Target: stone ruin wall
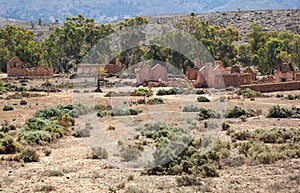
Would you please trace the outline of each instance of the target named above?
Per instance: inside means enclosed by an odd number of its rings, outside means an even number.
[[[53,68],[40,67],[32,68],[26,68],[26,67],[22,61],[19,58],[15,57],[8,62],[7,67],[7,75],[10,76],[53,76],[54,74]]]

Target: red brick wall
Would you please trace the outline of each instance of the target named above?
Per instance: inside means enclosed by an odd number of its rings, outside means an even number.
[[[300,90],[300,81],[291,81],[293,82],[288,82],[274,83],[260,84],[246,85],[240,86],[241,89],[250,88],[251,90],[263,92],[267,92],[282,91],[296,90]]]

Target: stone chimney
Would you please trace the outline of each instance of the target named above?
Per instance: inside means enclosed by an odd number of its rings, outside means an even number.
[[[109,63],[109,56],[107,54],[105,57],[105,65],[108,65]]]
[[[120,58],[118,57],[116,57],[116,65],[120,65]]]
[[[200,64],[200,60],[198,59],[194,59],[194,68],[199,68]]]

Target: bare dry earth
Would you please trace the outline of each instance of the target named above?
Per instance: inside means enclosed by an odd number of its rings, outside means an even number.
[[[271,192],[300,192],[300,159],[286,160],[267,165],[255,165],[247,164],[237,167],[225,167],[219,171],[221,176],[217,178],[204,178],[201,185],[190,187],[178,187],[176,183],[176,176],[154,176],[142,175],[139,167],[134,168],[113,159],[103,160],[95,160],[87,158],[91,147],[86,139],[75,138],[70,136],[66,136],[51,145],[52,153],[47,158],[42,151],[44,146],[36,147],[41,157],[39,162],[31,163],[20,163],[8,160],[11,155],[5,156],[1,155],[0,168],[0,191],[6,192],[109,192],[111,188],[122,187],[116,192]],[[152,107],[145,105],[140,105],[132,107],[142,109],[143,113],[135,117],[125,119],[112,117],[98,118],[94,115],[79,119],[76,124],[82,124],[81,121],[89,120],[95,125],[91,135],[99,138],[87,140],[93,144],[102,143],[99,139],[115,144],[120,140],[126,143],[132,142],[134,134],[127,126],[135,127],[149,120],[165,120],[169,123],[185,123],[194,119],[193,115],[189,116],[180,114],[180,105],[185,104],[185,100],[190,101],[196,100],[196,95],[188,95],[184,96],[163,96],[165,104],[160,106]],[[264,117],[272,105],[277,104],[291,107],[300,105],[298,100],[292,101],[276,98],[276,93],[267,93],[271,97],[263,98],[256,98],[254,102],[249,99],[237,99],[227,100],[223,107],[227,109],[237,106],[262,110],[264,115],[250,118],[245,123],[238,119],[232,119],[228,120],[234,130],[270,129],[276,127],[290,128],[295,127],[300,127],[299,119],[272,119]],[[59,104],[70,104],[74,100],[74,95],[71,89],[65,89],[59,93],[43,93],[47,96],[27,99],[28,103],[25,107],[19,105],[19,99],[4,100],[0,98],[0,109],[6,104],[14,105],[15,111],[1,112],[0,121],[6,120],[10,123],[16,124],[20,129],[27,118],[33,116],[36,111],[47,106],[55,106]],[[115,99],[105,98],[104,94],[113,89],[104,88],[104,93],[83,93],[80,99],[83,104],[93,101],[97,103],[116,103]],[[143,97],[121,97],[120,100],[134,101]],[[116,125],[116,130],[112,131],[105,129],[110,124]],[[199,104],[202,106],[218,108],[212,102],[208,104]],[[226,135],[224,131],[219,131],[218,135],[225,139]],[[10,131],[11,135],[16,137],[17,131]],[[284,94],[293,93],[299,93],[299,91],[292,92],[279,92]],[[198,128],[203,128],[203,123],[199,123]],[[42,83],[37,81],[29,84],[38,84]],[[163,110],[163,114],[154,114]],[[207,96],[214,101],[214,96]],[[133,180],[129,180],[129,176],[133,176]],[[114,152],[108,152],[112,157]]]

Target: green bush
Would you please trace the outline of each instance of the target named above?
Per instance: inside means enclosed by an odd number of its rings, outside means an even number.
[[[8,82],[9,83],[6,83],[2,86],[8,91],[17,91],[18,88],[17,85],[16,85],[12,83]]]
[[[26,131],[25,133],[24,129],[22,132],[21,130],[18,136],[18,140],[20,141],[24,140],[31,144],[37,144],[44,145],[46,143],[51,143],[52,141],[52,136],[48,131],[38,130]]]
[[[222,125],[222,130],[225,131],[229,129],[230,128],[230,124],[227,122],[223,122]]]
[[[14,160],[18,161],[31,162],[38,162],[39,160],[39,156],[36,152],[36,150],[31,147],[28,146],[24,148],[20,151],[22,152],[17,153],[14,157]]]
[[[146,103],[145,99],[139,99],[137,102],[137,104],[146,104]]]
[[[148,123],[143,126],[146,127],[142,130],[141,135],[153,140],[156,147],[156,149],[153,155],[154,159],[153,166],[151,169],[146,170],[146,173],[152,175],[188,175],[187,179],[179,178],[179,184],[186,185],[191,184],[192,176],[207,177],[214,177],[219,176],[215,164],[221,161],[230,155],[230,144],[223,142],[216,138],[210,137],[193,138],[183,129],[176,127],[170,127],[163,123],[159,122],[157,123]],[[207,148],[207,151],[203,152],[203,148]]]
[[[97,114],[98,117],[102,118],[108,114],[104,111],[98,111]]]
[[[198,116],[200,121],[203,120],[213,118],[220,118],[220,114],[219,114],[213,110],[209,109],[201,108],[199,108],[199,112]]]
[[[10,127],[8,126],[3,126],[1,127],[0,128],[0,132],[7,133],[10,129]]]
[[[261,96],[261,93],[257,91],[254,91],[249,88],[248,88],[241,90],[242,89],[237,89],[236,88],[235,93],[239,95],[243,95],[245,97],[250,98],[257,97]]]
[[[250,131],[246,130],[234,133],[230,136],[234,139],[239,140],[253,140],[260,141],[266,143],[278,143],[278,144],[282,143],[286,143],[289,141],[299,142],[300,140],[300,128],[293,128],[289,129],[281,128],[274,128],[270,130],[267,130],[259,129],[252,131]]]
[[[228,110],[225,116],[227,118],[238,118],[242,116],[251,117],[255,116],[256,114],[254,110],[252,109],[243,109],[240,107],[235,106],[233,109]]]
[[[27,105],[27,101],[23,100],[21,100],[20,103],[20,105]]]
[[[278,94],[277,93],[276,98],[283,98],[285,96],[282,94]]]
[[[107,129],[110,130],[115,130],[115,126],[113,125],[109,125]]]
[[[149,92],[148,88],[139,88],[135,90],[133,95],[136,96],[146,96],[150,94],[150,90]]]
[[[161,98],[153,98],[155,99],[150,99],[147,103],[151,105],[164,104],[163,99]]]
[[[13,107],[9,105],[5,105],[3,108],[3,111],[11,111],[15,109]]]
[[[124,116],[133,115],[137,115],[142,112],[141,110],[137,109],[113,109],[110,114],[112,116]]]
[[[96,147],[92,148],[92,159],[106,159],[108,158],[108,154],[107,150],[103,147]]]
[[[14,153],[18,150],[18,146],[10,136],[6,133],[0,132],[0,154],[7,154]]]
[[[182,94],[187,91],[185,90],[187,89],[181,88],[172,88],[168,89],[159,89],[156,94],[157,95],[159,96],[164,95],[171,95]]]
[[[209,102],[211,101],[207,98],[203,96],[199,96],[197,99],[198,102]]]
[[[275,118],[287,118],[292,116],[292,110],[290,108],[286,107],[280,107],[279,105],[276,105],[272,106],[269,110],[269,112],[268,117]]]

